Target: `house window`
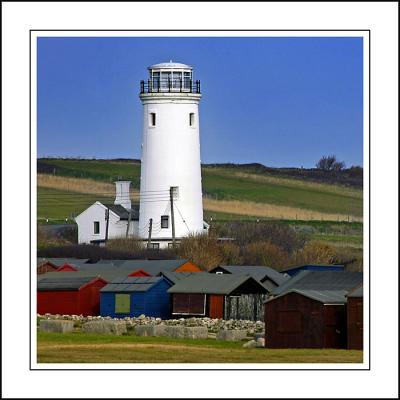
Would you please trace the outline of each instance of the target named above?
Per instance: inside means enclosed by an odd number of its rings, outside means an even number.
[[[129,314],[130,312],[130,294],[115,294],[115,313],[118,314]]]
[[[100,225],[99,221],[94,221],[94,234],[99,234],[100,232]]]
[[[164,216],[166,215],[162,216],[161,217],[161,228],[168,228],[169,224],[169,216]]]
[[[149,243],[151,244],[147,244],[147,248],[153,250],[159,250],[159,243]]]
[[[153,127],[156,126],[156,113],[150,113],[149,116],[149,126]]]
[[[171,249],[173,249],[174,247],[172,242],[169,242],[168,244],[168,248]],[[179,242],[175,242],[175,248],[178,248],[180,245],[180,243]]]
[[[194,126],[195,124],[195,114],[193,113],[189,113],[189,124],[190,126]]]

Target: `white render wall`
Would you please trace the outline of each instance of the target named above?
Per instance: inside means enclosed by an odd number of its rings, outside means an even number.
[[[184,237],[191,233],[203,233],[203,217],[201,175],[199,129],[199,110],[198,105],[202,95],[189,93],[148,93],[140,96],[144,106],[141,168],[140,199],[139,236],[146,238],[148,234],[149,218],[153,219],[152,239],[172,237],[169,191],[170,186],[179,187],[179,198],[174,201],[175,232],[176,238]],[[169,215],[169,228],[161,228],[161,215]],[[150,113],[156,113],[156,126],[150,126]],[[190,127],[189,120],[190,113],[194,113],[194,125]]]
[[[75,218],[75,220],[78,226],[78,243],[80,244],[84,243],[88,244],[93,240],[105,239],[106,227],[105,213],[106,207],[99,202],[96,202]],[[126,236],[127,220],[120,221],[118,216],[117,216],[110,210],[109,217],[109,223],[108,238],[111,239],[120,237],[125,238]],[[138,232],[138,221],[131,221],[128,236],[137,236]],[[94,222],[99,220],[100,226],[100,230],[99,234],[94,234]]]

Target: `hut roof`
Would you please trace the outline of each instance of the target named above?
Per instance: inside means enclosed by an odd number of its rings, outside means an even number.
[[[54,272],[48,272],[44,274],[38,275],[38,282],[40,282],[44,279],[49,278],[63,280],[61,279],[67,280],[74,277],[79,278],[79,277],[84,278],[95,276],[100,277],[106,281],[106,282],[110,282],[114,279],[120,276],[125,278],[126,274],[118,270],[111,270],[113,271],[107,270],[109,271],[82,271],[60,272],[56,271]]]
[[[49,276],[43,278],[38,281],[37,286],[37,291],[73,291],[78,290],[82,287],[91,282],[99,278],[102,279],[95,275],[79,276],[75,276],[75,273],[74,276],[67,276],[69,277],[61,276],[53,276],[49,277]],[[61,273],[57,273],[60,275],[66,275]]]
[[[115,279],[107,285],[102,288],[100,292],[143,292],[147,291],[159,282],[164,279],[161,277],[126,277],[124,278],[119,278]]]
[[[207,273],[205,272],[186,272],[188,271],[180,272],[168,271],[165,271],[161,272],[162,277],[163,276],[172,283],[174,284],[179,281],[188,277],[194,274],[198,274]]]
[[[297,293],[322,303],[325,304],[344,304],[347,302],[346,298],[347,290],[307,290],[293,289],[285,292],[280,295],[269,299],[264,302],[268,302],[273,301],[277,299],[290,293]]]
[[[344,265],[334,264],[307,264],[303,265],[295,266],[282,270],[283,273],[287,273],[291,275],[292,275],[298,271],[305,270],[327,271],[331,270],[332,271],[344,271]]]
[[[219,267],[232,274],[247,274],[253,277],[258,280],[262,281],[268,278],[274,282],[279,285],[286,281],[286,280],[290,278],[272,268],[267,266],[221,266]]]
[[[78,265],[86,263],[90,259],[86,259],[66,258],[46,258],[50,263],[58,267],[59,267],[65,264]]]
[[[261,283],[249,275],[229,274],[219,274],[195,273],[188,277],[179,281],[167,291],[170,293],[190,293],[213,294],[222,294],[229,295],[245,283],[253,284],[257,289],[259,293],[264,293],[268,291]]]
[[[363,297],[363,283],[352,290],[347,294],[347,297]]]
[[[147,272],[154,276],[159,274],[165,271],[173,271],[188,261],[187,259],[175,259],[173,260],[127,260],[119,265],[119,269],[127,271],[132,272],[139,269],[142,269]]]
[[[315,271],[305,270],[300,272],[276,288],[272,292],[273,295],[279,295],[288,292],[293,289],[300,290],[332,291],[341,290],[349,291],[359,285],[363,280],[363,274],[359,272],[322,271]]]

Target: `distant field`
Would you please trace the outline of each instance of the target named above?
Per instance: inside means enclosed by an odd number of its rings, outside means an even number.
[[[196,339],[188,340],[157,337],[115,336],[94,335],[80,333],[62,334],[54,334],[38,332],[37,351],[37,363],[363,363],[363,351],[324,349],[271,349],[261,348],[247,349],[242,347],[243,342],[226,342],[213,339],[200,340]]]
[[[306,181],[273,175],[244,172],[229,168],[203,167],[202,172],[204,199],[204,206],[206,213],[224,215],[229,219],[233,216],[243,216],[282,219],[330,220],[337,221],[343,220],[354,221],[362,221],[362,190],[336,185]],[[39,171],[47,168],[46,173],[53,172],[56,176],[39,174],[38,184],[39,188],[54,189],[61,191],[58,198],[63,200],[60,209],[64,215],[68,210],[83,210],[92,200],[93,196],[82,196],[85,194],[102,194],[110,192],[112,197],[114,189],[112,182],[119,177],[133,181],[132,188],[137,191],[139,187],[140,175],[140,163],[131,161],[71,160],[49,159],[41,159]],[[49,197],[43,196],[44,192],[38,191],[38,198],[40,214],[54,214],[54,210],[46,211],[46,207],[51,207],[57,204],[49,202]],[[66,195],[67,191],[81,193],[80,202],[76,199],[72,202],[67,201],[74,195]],[[68,178],[64,182],[63,177]]]

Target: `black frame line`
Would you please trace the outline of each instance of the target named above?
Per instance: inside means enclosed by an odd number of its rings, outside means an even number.
[[[368,234],[369,242],[368,254],[369,258],[368,268],[369,276],[371,278],[371,30],[369,29],[30,29],[29,32],[29,267],[29,321],[30,325],[29,336],[29,371],[116,371],[195,371],[296,371],[300,372],[315,371],[371,371],[371,279],[369,281],[369,306],[368,310],[369,320],[369,337],[368,350],[369,348],[368,368],[327,368],[323,369],[311,368],[305,368],[301,369],[293,368],[114,368],[59,368],[55,369],[47,368],[32,368],[32,293],[31,289],[32,271],[32,259],[31,255],[32,249],[32,209],[31,211],[32,199],[31,187],[32,183],[32,159],[31,155],[32,151],[31,110],[31,66],[32,60],[31,55],[32,32],[364,32],[368,33],[368,64],[369,68],[368,85],[368,140],[369,146],[368,150],[369,162],[368,180],[369,184],[368,198],[369,202],[368,214],[369,222],[369,230]],[[363,68],[363,76],[365,71]]]

